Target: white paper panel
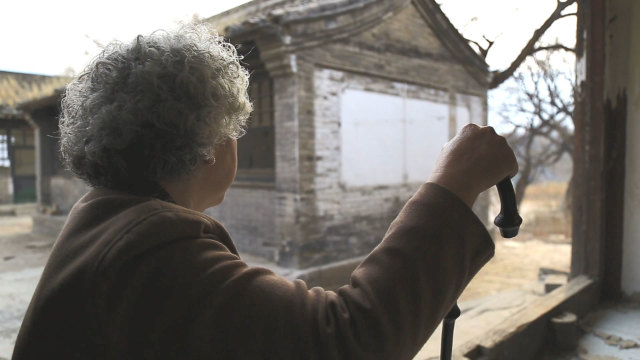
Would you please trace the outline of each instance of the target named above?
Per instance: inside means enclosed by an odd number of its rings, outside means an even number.
[[[356,90],[346,90],[343,94],[341,100],[341,177],[343,182],[349,185],[372,185],[401,183],[403,179],[403,140],[402,117],[402,98],[388,95]]]
[[[463,127],[471,122],[471,114],[468,107],[466,106],[462,106],[458,105],[456,108],[456,116],[457,128],[456,126],[457,131],[456,133],[460,132],[460,131]]]
[[[348,89],[341,96],[341,181],[347,185],[385,185],[402,183],[407,181],[416,182],[426,181],[434,165],[441,148],[448,139],[448,105],[420,99],[405,99],[401,97],[365,91]]]
[[[437,158],[443,146],[448,140],[449,128],[448,112],[449,107],[448,104],[436,103],[423,100],[411,99],[405,100],[406,108],[406,139],[405,143],[406,149],[406,169],[408,181],[415,182],[426,181],[434,168]]]

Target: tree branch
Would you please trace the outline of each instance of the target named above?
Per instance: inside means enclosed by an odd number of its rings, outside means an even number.
[[[567,7],[575,3],[578,0],[567,0],[565,1],[558,1],[556,9],[553,12],[542,25],[541,27],[534,31],[533,35],[517,57],[513,61],[508,68],[502,71],[497,71],[493,72],[489,84],[489,89],[493,89],[497,87],[514,74],[516,70],[525,59],[534,52],[537,43],[542,36],[551,26],[556,20],[564,16],[562,13]]]
[[[566,13],[568,14],[563,14],[559,17],[557,18],[559,19],[571,16],[576,16],[579,14],[575,13]]]
[[[484,40],[489,44],[485,47],[484,47],[479,43],[476,41],[469,39],[465,39],[469,42],[477,46],[478,50],[483,58],[486,59],[487,56],[489,51],[494,44],[496,40],[490,40],[485,36],[483,35]]]
[[[575,53],[575,49],[569,47],[562,44],[555,44],[551,45],[545,46],[540,46],[533,49],[531,54],[541,51],[545,51],[562,50]]]
[[[573,105],[573,95],[575,91],[575,81],[572,74],[553,68],[550,61],[550,53],[547,53],[547,59],[534,58],[533,62],[527,64],[512,74],[514,88],[506,90],[515,95],[501,106],[500,116],[511,126],[510,134],[505,135],[516,154],[521,170],[521,176],[515,183],[516,199],[521,201],[529,183],[533,181],[548,170],[565,156],[573,154],[573,131],[571,126]]]
[[[485,60],[488,52],[488,49],[487,49],[480,44],[476,41],[469,39],[465,39],[469,42],[473,44],[477,47],[480,54]]]

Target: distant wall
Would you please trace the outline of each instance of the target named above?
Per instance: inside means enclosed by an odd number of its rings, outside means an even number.
[[[485,124],[484,99],[478,96],[459,94],[447,91],[330,69],[316,68],[314,77],[315,101],[314,111],[315,117],[315,165],[314,191],[317,228],[310,226],[305,234],[306,238],[317,239],[305,254],[314,263],[323,263],[366,254],[381,240],[388,226],[406,201],[428,178],[443,146],[458,130],[470,122]],[[479,212],[486,212],[486,207]]]
[[[437,157],[443,145],[449,138],[449,103],[409,97],[405,94],[385,94],[379,92],[348,88],[342,91],[339,101],[340,105],[340,150],[341,154],[340,181],[346,186],[368,186],[401,184],[407,182],[424,182],[434,168]]]
[[[82,181],[74,177],[67,175],[55,175],[50,177],[51,201],[51,205],[57,205],[62,213],[68,213],[73,206],[84,194],[88,192],[91,188]]]
[[[224,201],[221,205],[206,210],[206,214],[221,222],[229,232],[239,251],[261,256],[273,261],[278,261],[278,249],[274,247],[275,241],[274,237],[276,233],[275,225],[276,219],[276,192],[273,184],[248,184],[236,183],[228,191]]]

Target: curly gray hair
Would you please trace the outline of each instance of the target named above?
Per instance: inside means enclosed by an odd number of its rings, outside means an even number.
[[[63,161],[69,170],[95,187],[107,187],[126,190],[145,183],[174,178],[189,174],[201,159],[212,159],[214,146],[230,138],[238,138],[244,134],[245,123],[252,109],[247,93],[249,74],[240,63],[236,48],[205,25],[186,24],[172,32],[157,31],[147,36],[140,35],[129,44],[114,42],[108,45],[66,89],[62,102],[60,121],[60,149]]]

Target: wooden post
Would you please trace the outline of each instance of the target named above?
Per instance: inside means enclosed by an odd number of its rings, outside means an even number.
[[[576,51],[578,68],[577,88],[575,98],[575,107],[574,120],[575,126],[573,203],[573,231],[571,277],[575,277],[583,274],[595,279],[601,279],[604,267],[603,257],[604,227],[604,181],[603,177],[604,153],[604,122],[603,99],[604,53],[604,19],[605,7],[604,0],[581,0],[579,3]]]

